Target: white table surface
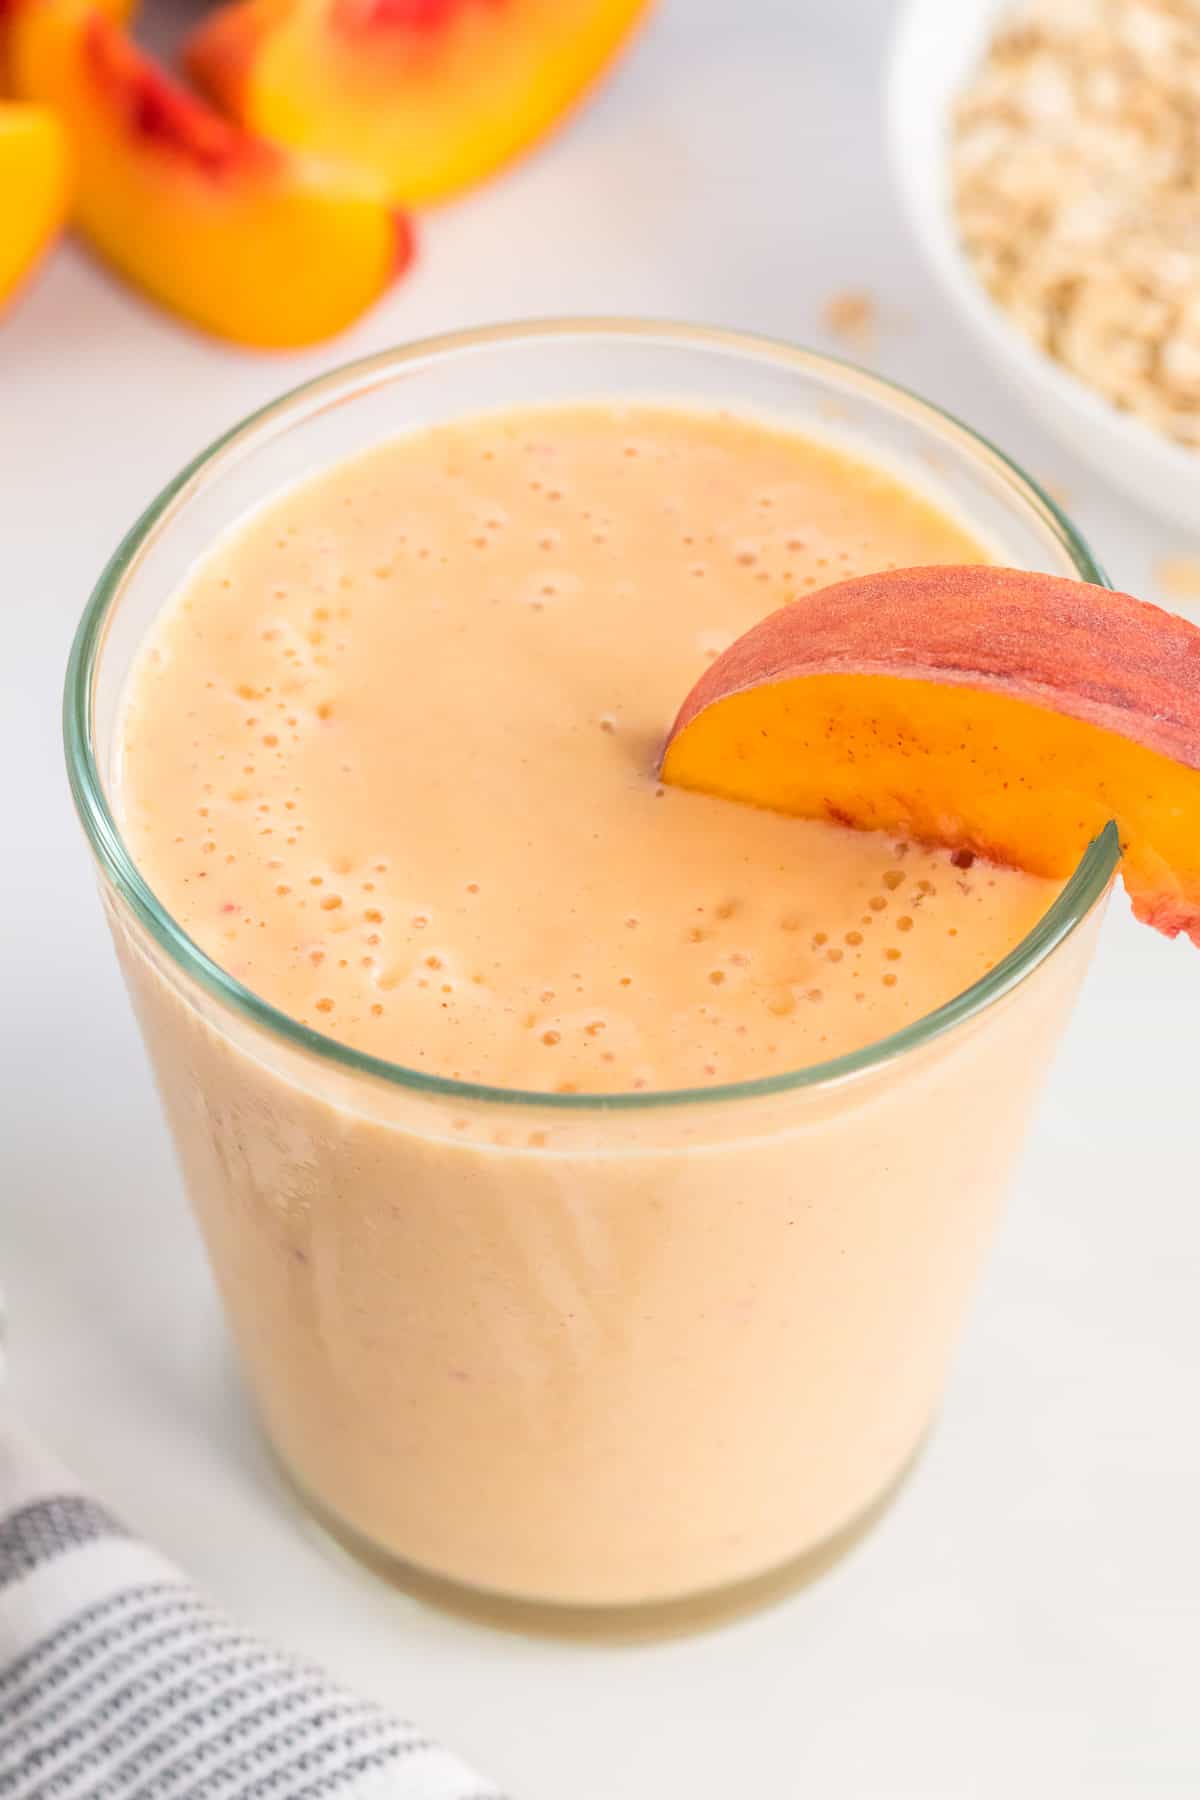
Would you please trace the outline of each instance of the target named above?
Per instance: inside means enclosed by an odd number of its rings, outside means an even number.
[[[621,1650],[515,1639],[436,1614],[327,1559],[279,1497],[253,1434],[110,949],[62,775],[57,703],[68,640],[99,565],[146,499],[204,442],[267,396],[344,358],[423,333],[506,316],[613,310],[728,323],[831,347],[820,310],[835,289],[868,287],[883,307],[876,365],[952,407],[1060,487],[1118,582],[1151,595],[1154,558],[1196,551],[1085,474],[1023,415],[939,303],[897,219],[884,166],[876,89],[893,8],[881,0],[670,0],[633,56],[568,132],[497,185],[426,224],[418,270],[344,340],[300,357],[253,356],[213,345],[143,305],[74,250],[63,251],[18,312],[0,325],[0,785],[0,1267],[11,1301],[12,1389],[30,1419],[120,1511],[244,1618],[421,1720],[528,1800],[728,1800],[757,1794],[830,1800],[990,1800],[1192,1796],[1200,1792],[1197,1638],[1200,1627],[1200,1213],[1197,1174],[1200,959],[1133,927],[1119,898],[1076,1023],[1057,1068],[972,1320],[934,1446],[884,1524],[835,1573],[773,1611],[694,1640]]]

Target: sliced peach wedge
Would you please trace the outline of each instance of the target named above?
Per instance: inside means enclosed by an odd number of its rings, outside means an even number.
[[[65,222],[70,190],[70,156],[67,137],[56,115],[48,108],[0,100],[0,307],[4,306],[54,241]]]
[[[1117,822],[1123,849],[1123,876],[1137,916],[1172,938],[1182,931],[1200,946],[1200,629],[1122,593],[1040,574],[980,566],[918,568],[858,578],[803,595],[747,632],[710,666],[685,701],[668,738],[660,771],[665,782],[792,814],[911,836],[1050,877],[1068,877],[1088,843],[1111,819]]]
[[[385,289],[409,255],[409,230],[378,184],[356,172],[330,168],[274,146],[229,123],[174,82],[139,50],[112,19],[84,0],[18,0],[9,27],[10,72],[17,93],[55,108],[73,140],[77,168],[74,219],[96,250],[138,286],[169,307],[218,335],[260,347],[293,347],[324,338],[348,324]]]
[[[8,44],[10,24],[19,6],[23,4],[25,0],[0,0],[0,97],[9,97],[12,92],[8,63]],[[126,21],[135,9],[138,0],[93,0],[97,8],[118,22]]]
[[[647,0],[234,0],[199,25],[185,57],[192,80],[232,117],[276,140],[358,164],[385,179],[394,200],[408,206],[445,199],[484,178],[547,131],[607,65],[647,5]]]

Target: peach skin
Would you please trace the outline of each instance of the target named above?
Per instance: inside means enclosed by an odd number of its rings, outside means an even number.
[[[486,177],[547,131],[606,67],[647,5],[647,0],[235,0],[199,26],[186,52],[191,79],[231,116],[274,140],[357,164],[381,176],[396,202],[409,206],[443,200]]]
[[[333,169],[280,149],[227,122],[160,71],[108,16],[79,0],[22,0],[11,22],[11,72],[19,93],[54,107],[68,128],[77,155],[74,219],[95,249],[136,285],[183,316],[218,335],[259,347],[293,347],[322,339],[345,327],[381,294],[409,257],[410,233],[377,184],[356,172]]]
[[[1182,931],[1200,946],[1200,629],[1125,594],[1041,574],[980,566],[909,569],[858,578],[806,593],[747,632],[710,666],[687,697],[669,736],[660,768],[665,782],[793,814],[907,835],[1054,878],[1070,875],[1087,843],[1112,818],[1121,832],[1124,880],[1137,916],[1172,938]]]
[[[67,136],[55,114],[48,107],[0,101],[0,309],[4,306],[42,257],[63,226],[69,202],[71,174]]]

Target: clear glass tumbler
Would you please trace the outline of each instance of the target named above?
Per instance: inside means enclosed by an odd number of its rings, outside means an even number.
[[[115,726],[125,675],[151,620],[215,537],[290,482],[390,435],[482,409],[602,396],[732,407],[838,440],[908,475],[964,516],[1002,561],[1103,582],[1086,548],[1046,495],[992,447],[918,398],[826,357],[734,335],[650,324],[569,322],[479,332],[387,353],[314,381],[237,427],[185,470],[138,521],[105,570],[78,632],[67,681],[65,734],[73,793],[99,869],[105,906],[246,1376],[279,1461],[307,1507],[342,1543],[401,1582],[456,1600],[474,1594],[512,1617],[566,1625],[585,1620],[687,1621],[696,1605],[746,1603],[813,1566],[877,1507],[915,1454],[937,1406],[960,1318],[1047,1064],[1084,971],[1119,854],[1113,828],[1096,840],[1037,929],[982,980],[931,1015],[858,1053],[740,1086],[611,1096],[523,1093],[436,1078],[350,1050],[274,1010],[213,963],[165,912],[126,849],[113,802]]]

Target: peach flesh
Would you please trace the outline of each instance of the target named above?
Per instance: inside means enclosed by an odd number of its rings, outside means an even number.
[[[380,295],[412,254],[409,228],[376,181],[274,145],[230,122],[172,80],[126,36],[106,11],[78,0],[23,0],[12,16],[9,45],[14,83],[25,98],[53,107],[73,141],[77,171],[74,220],[101,256],[151,296],[216,335],[266,348],[305,345],[340,331]]]
[[[859,828],[897,831],[1044,875],[1068,876],[1091,838],[1112,818],[1121,832],[1124,879],[1138,917],[1171,937],[1183,932],[1200,945],[1200,629],[1122,593],[1041,574],[980,566],[901,570],[857,579],[806,593],[750,630],[711,665],[684,701],[661,760],[664,781],[806,817],[827,817]]]

